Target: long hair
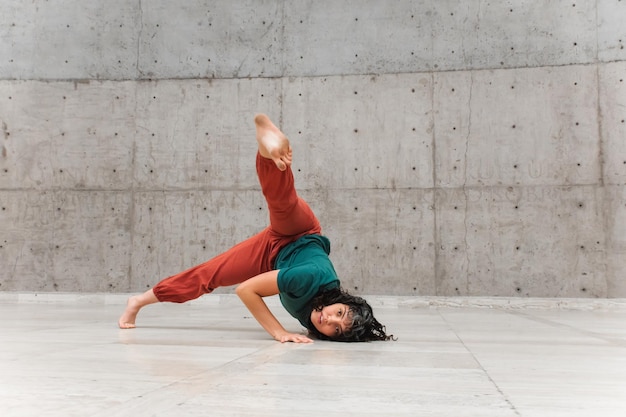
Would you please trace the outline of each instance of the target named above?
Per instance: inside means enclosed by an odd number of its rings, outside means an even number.
[[[323,307],[337,303],[346,304],[349,308],[349,312],[352,322],[351,326],[340,337],[329,337],[319,332],[313,325],[308,329],[310,333],[319,339],[347,342],[358,342],[395,340],[392,335],[387,335],[385,326],[378,322],[374,316],[371,306],[361,297],[351,295],[340,288],[334,288],[320,293],[312,299],[310,306],[314,310],[321,311]]]

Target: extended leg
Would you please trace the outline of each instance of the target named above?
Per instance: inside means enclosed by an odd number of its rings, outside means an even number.
[[[123,329],[134,328],[137,314],[142,307],[158,302],[170,302],[181,303],[192,300],[211,292],[218,287],[238,284],[252,277],[271,269],[271,258],[276,255],[272,248],[276,247],[276,240],[267,228],[256,235],[236,245],[227,251],[202,264],[196,266],[162,280],[152,289],[140,295],[131,297],[128,301],[126,309],[118,321],[119,327]]]
[[[292,149],[286,136],[264,115],[257,115],[255,119],[257,140],[259,145],[259,154],[257,158],[257,172],[263,193],[266,199],[270,215],[270,222],[272,231],[279,235],[286,237],[297,237],[298,235],[320,233],[321,229],[319,222],[306,202],[297,195],[295,188],[293,174],[291,170],[292,156]]]

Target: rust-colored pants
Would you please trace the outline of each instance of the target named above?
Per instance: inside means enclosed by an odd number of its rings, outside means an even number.
[[[271,160],[262,157],[257,153],[256,166],[258,177],[270,212],[270,225],[260,233],[236,245],[227,251],[202,264],[165,279],[158,283],[152,290],[159,301],[163,301],[182,303],[199,297],[221,286],[227,286],[240,283],[261,273],[271,270],[279,251],[286,245],[305,235],[321,233],[321,228],[319,222],[306,202],[298,197],[294,185],[293,174],[289,166],[285,171],[280,171]]]

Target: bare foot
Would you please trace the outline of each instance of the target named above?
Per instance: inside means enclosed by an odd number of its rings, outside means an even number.
[[[291,165],[292,159],[292,150],[290,146],[289,141],[285,135],[276,127],[266,115],[262,114],[257,114],[254,119],[256,127],[256,138],[259,145],[259,152],[262,157],[273,160],[279,170],[284,171],[287,167]]]
[[[126,309],[118,321],[118,326],[122,329],[130,329],[135,328],[135,323],[136,317],[140,309],[147,305],[159,302],[159,301],[155,295],[153,289],[151,289],[142,294],[134,296],[132,296],[128,299]]]
[[[137,314],[140,310],[141,306],[138,300],[138,296],[133,296],[128,299],[126,308],[124,312],[118,321],[118,325],[120,329],[131,329],[136,327],[135,324]]]

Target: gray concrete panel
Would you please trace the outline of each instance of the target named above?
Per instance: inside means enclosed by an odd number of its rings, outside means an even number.
[[[273,77],[282,75],[282,15],[283,3],[270,0],[229,0],[190,2],[175,2],[164,0],[157,0],[148,2],[140,2],[142,30],[139,41],[139,77],[144,78],[222,78]]]
[[[626,184],[626,65],[626,61],[599,66],[599,86],[600,108],[602,119],[600,126],[602,138],[603,153],[602,158],[604,166],[604,180],[606,184]]]
[[[52,189],[56,188],[95,189],[108,189],[128,186],[132,177],[132,152],[135,133],[135,84],[128,82],[22,82],[2,81],[0,85],[0,122],[2,126],[2,136],[0,164],[0,187],[6,189]]]
[[[22,290],[27,287],[35,291],[85,291],[108,292],[128,290],[131,233],[129,221],[130,200],[128,194],[116,192],[48,191],[4,191],[0,194],[4,227],[0,254],[4,267],[0,278],[1,290]]]
[[[432,53],[432,17],[431,2],[423,0],[383,2],[374,0],[358,1],[340,1],[324,0],[320,1],[299,0],[284,2],[284,76],[311,76],[349,74],[373,74],[423,71],[431,69]]]
[[[604,229],[604,195],[602,189],[591,186],[579,187],[488,187],[460,189],[439,189],[436,194],[438,255],[437,260],[437,294],[472,296],[485,293],[500,296],[607,297],[606,258],[607,239]]]
[[[53,285],[54,281],[52,251],[53,229],[53,199],[50,192],[22,191],[0,191],[0,214],[2,221],[2,230],[0,238],[0,262],[2,266],[0,274],[0,289],[4,291],[17,291],[29,288],[35,291],[54,290]]]
[[[12,0],[0,2],[0,16],[3,16],[3,27],[0,33],[0,79],[135,79],[137,74],[138,38],[141,27],[141,14],[139,8],[141,2],[121,0],[75,0],[27,1]]]
[[[509,68],[588,63],[595,62],[597,46],[596,1],[543,1],[539,2],[526,0],[502,2],[492,2],[451,0],[433,2],[433,30],[432,34],[433,52],[433,67],[438,70],[449,70],[491,68]]]
[[[402,75],[329,77],[286,79],[283,84],[284,98],[283,115],[285,122],[283,127],[294,142],[296,170],[300,187],[305,188],[414,188],[432,188],[432,97],[431,76],[427,74],[400,74]]]
[[[192,80],[147,82],[139,84],[137,95],[137,131],[135,165],[135,182],[140,189],[243,188],[258,187],[254,165],[256,150],[255,130],[252,118],[256,112],[265,111],[277,120],[280,113],[280,82],[276,80],[258,79],[254,80]]]
[[[527,69],[435,73],[435,97],[436,185],[443,187],[521,185],[592,184],[600,183],[600,144],[598,129],[597,77],[595,66],[576,66]]]
[[[129,223],[131,206],[130,195],[125,192],[98,192],[61,191],[53,193],[53,213],[54,225],[51,246],[54,269],[51,275],[53,289],[58,291],[99,292],[107,292],[123,291],[128,287],[130,266],[130,254],[131,224]]]
[[[602,62],[609,62],[618,60],[622,61],[626,59],[626,3],[622,0],[598,0],[596,5],[597,9],[598,29],[598,60]]]

